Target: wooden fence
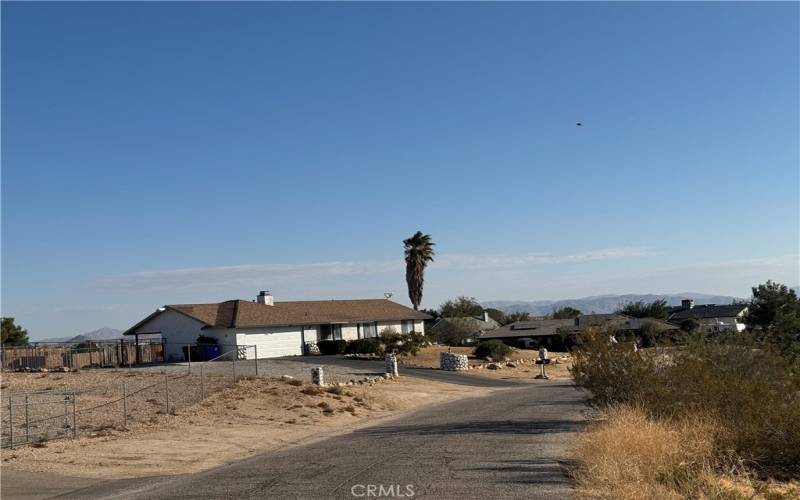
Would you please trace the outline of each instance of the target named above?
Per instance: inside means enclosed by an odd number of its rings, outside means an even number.
[[[98,344],[88,347],[78,347],[71,345],[50,345],[23,347],[3,347],[0,353],[0,368],[7,371],[19,370],[28,368],[33,370],[42,369],[54,370],[66,367],[72,369],[95,367],[118,367],[131,365],[164,362],[164,345],[159,342],[148,342],[138,344],[138,357],[136,344],[127,342],[123,343]]]

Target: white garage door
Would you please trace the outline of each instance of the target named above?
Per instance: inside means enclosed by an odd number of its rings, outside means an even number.
[[[247,359],[253,359],[257,350],[258,359],[296,355],[302,355],[302,333],[299,329],[295,331],[284,331],[272,333],[265,333],[241,334],[237,335],[237,343],[241,345],[256,346],[257,349],[247,348]]]

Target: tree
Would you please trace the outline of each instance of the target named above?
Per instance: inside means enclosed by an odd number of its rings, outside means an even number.
[[[447,318],[458,317],[480,317],[483,312],[483,308],[474,297],[460,296],[455,299],[449,300],[444,303],[440,306],[440,315]]]
[[[667,301],[663,299],[659,299],[649,303],[643,301],[629,302],[620,306],[616,312],[637,318],[652,318],[664,320],[668,319],[668,308]]]
[[[552,319],[570,319],[575,318],[583,314],[578,309],[567,306],[558,309],[554,309],[550,315]]]
[[[28,339],[27,330],[18,325],[15,324],[15,319],[12,317],[3,317],[1,321],[0,330],[0,341],[3,345],[16,346],[23,346],[28,344]]]
[[[431,316],[434,320],[440,318],[441,316],[440,312],[436,309],[422,309],[421,312],[425,313]]]
[[[470,323],[468,319],[454,317],[443,321],[436,329],[436,333],[439,343],[447,345],[462,345],[471,340],[477,333],[474,328],[474,324]]]
[[[783,353],[800,364],[800,300],[794,291],[783,284],[768,281],[765,283],[752,288],[752,298],[749,304],[745,320],[748,329],[754,332],[764,340],[777,346]]]
[[[498,309],[492,308],[488,308],[484,310],[489,316],[492,319],[501,325],[507,324],[506,317],[505,313]]]
[[[406,268],[406,278],[408,289],[409,297],[415,310],[417,311],[422,300],[424,281],[424,272],[428,263],[433,261],[434,250],[430,235],[417,231],[413,236],[403,241],[404,245]]]
[[[514,312],[512,313],[506,314],[506,324],[509,324],[520,321],[530,321],[530,313],[526,312]]]

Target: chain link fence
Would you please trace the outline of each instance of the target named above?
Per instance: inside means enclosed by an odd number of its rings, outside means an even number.
[[[239,378],[259,376],[259,361],[255,359],[256,346],[230,346],[213,359],[156,366],[144,366],[137,368],[84,370],[79,373],[27,373],[18,375],[28,377],[31,385],[63,383],[66,387],[9,391],[4,388],[0,402],[0,446],[7,448],[24,445],[36,446],[54,439],[96,436],[113,431],[123,431],[138,425],[155,423],[161,417],[200,402],[210,395],[233,385]]]

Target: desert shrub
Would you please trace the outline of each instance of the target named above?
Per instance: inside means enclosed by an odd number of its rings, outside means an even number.
[[[490,357],[496,360],[500,360],[505,358],[512,352],[512,348],[499,340],[490,340],[481,342],[477,345],[474,351],[474,355],[479,358],[483,358]]]
[[[429,344],[428,338],[421,334],[414,332],[406,334],[398,333],[390,328],[382,330],[380,337],[381,341],[385,347],[385,352],[392,352],[399,354],[415,355],[423,347]]]
[[[303,385],[303,383],[301,380],[295,379],[290,379],[285,382],[289,385],[296,386],[298,387]]]
[[[385,351],[385,348],[379,338],[366,338],[364,339],[359,339],[348,342],[345,351],[348,354],[368,354],[383,355]]]
[[[319,349],[321,354],[326,355],[344,354],[347,345],[347,341],[343,340],[322,340],[317,342],[317,345]]]
[[[692,415],[702,415],[719,422],[714,436],[717,458],[722,459],[732,454],[764,473],[795,476],[800,475],[800,379],[792,373],[786,359],[767,345],[758,344],[742,334],[714,337],[697,336],[688,339],[686,345],[667,349],[634,351],[629,343],[609,343],[607,332],[587,331],[573,357],[572,373],[577,384],[589,390],[594,403],[600,406],[636,405],[656,420],[674,421]]]

